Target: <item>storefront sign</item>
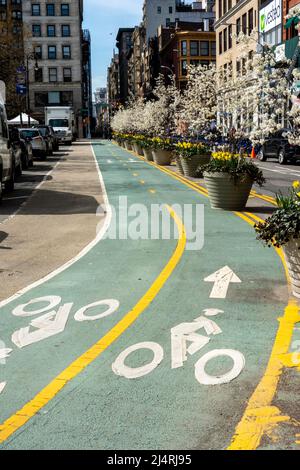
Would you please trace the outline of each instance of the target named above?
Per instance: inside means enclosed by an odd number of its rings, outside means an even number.
[[[277,26],[281,25],[282,21],[282,0],[274,0],[260,10],[259,15],[259,24],[260,32],[265,33],[271,30]]]

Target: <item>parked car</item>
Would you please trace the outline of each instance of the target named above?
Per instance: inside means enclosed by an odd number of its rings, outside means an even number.
[[[29,129],[24,128],[19,130],[21,138],[30,142],[32,147],[33,157],[36,158],[40,158],[44,160],[47,158],[47,144],[41,133],[39,129]]]
[[[50,131],[53,138],[53,149],[54,151],[58,151],[59,149],[59,139],[52,126],[48,126]]]
[[[15,158],[12,149],[10,140],[9,135],[6,112],[4,102],[0,98],[0,201],[2,198],[2,183],[6,191],[11,191],[14,189],[15,175]]]
[[[10,129],[10,139],[12,143],[12,147],[15,148],[16,153],[20,153],[21,165],[22,169],[27,169],[31,166],[33,165],[33,157],[32,146],[30,140],[22,138],[21,134],[19,129],[14,127]]]
[[[277,158],[279,163],[280,164],[284,164],[291,160],[296,161],[300,159],[300,146],[290,144],[287,138],[284,134],[289,130],[286,129],[282,129],[275,133],[265,140],[264,144],[262,144],[258,150],[257,157],[260,161],[265,161],[269,158]]]
[[[48,155],[52,155],[54,150],[54,138],[51,131],[50,127],[45,125],[38,125],[33,127],[36,129],[38,129],[45,141],[47,146],[47,153]]]

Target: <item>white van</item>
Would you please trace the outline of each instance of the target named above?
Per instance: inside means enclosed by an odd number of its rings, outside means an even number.
[[[15,168],[14,159],[12,151],[11,144],[9,137],[8,125],[5,106],[5,83],[0,81],[0,201],[2,198],[2,184],[4,184],[6,190],[11,192],[14,188],[15,174]]]

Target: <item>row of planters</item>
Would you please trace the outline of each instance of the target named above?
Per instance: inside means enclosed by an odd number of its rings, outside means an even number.
[[[188,176],[204,177],[205,182],[212,208],[237,211],[243,210],[247,203],[253,184],[262,186],[265,180],[262,172],[252,161],[239,155],[226,152],[209,152],[209,149],[202,144],[195,144],[183,142],[172,144],[168,140],[159,138],[151,139],[141,137],[139,142],[131,141],[132,149],[147,159],[163,165],[169,164],[175,152],[175,160],[180,172]],[[269,218],[255,225],[255,230],[257,234],[257,238],[269,247],[282,248],[289,273],[293,294],[300,299],[300,181],[295,181],[288,195],[278,194],[276,198],[277,202],[277,208]],[[125,140],[119,143],[127,148],[129,142]]]

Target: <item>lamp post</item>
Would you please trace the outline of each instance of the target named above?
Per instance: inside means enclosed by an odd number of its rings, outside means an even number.
[[[39,68],[37,60],[37,57],[35,53],[30,53],[25,56],[26,64],[26,81],[27,105],[28,123],[28,127],[30,127],[30,111],[31,113],[30,106],[30,96],[29,89],[30,85],[29,72],[29,63],[31,60],[35,60],[35,65],[34,69],[36,72]]]

